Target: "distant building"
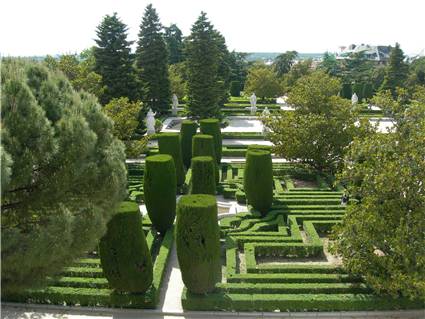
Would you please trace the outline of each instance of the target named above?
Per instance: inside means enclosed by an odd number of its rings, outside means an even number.
[[[391,49],[391,46],[379,46],[381,45],[376,46],[365,44],[356,45],[352,44],[347,47],[342,45],[340,48],[340,52],[336,53],[336,59],[342,60],[346,59],[350,59],[353,54],[359,53],[363,53],[365,58],[369,60],[374,61],[381,63],[385,63],[388,61]]]

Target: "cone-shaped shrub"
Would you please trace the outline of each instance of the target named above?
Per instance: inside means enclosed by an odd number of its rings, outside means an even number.
[[[216,191],[215,168],[216,164],[211,156],[200,156],[192,158],[192,166],[191,164],[192,171],[190,189],[190,194],[208,194],[215,195]]]
[[[107,226],[107,232],[101,240],[99,246],[101,263],[103,272],[111,287],[120,292],[133,292],[144,293],[150,286],[153,279],[153,267],[150,253],[142,227],[142,220],[138,205],[133,202],[123,202],[118,211],[109,222]]]
[[[272,205],[273,195],[273,178],[272,161],[270,152],[263,150],[248,150],[246,156],[246,162],[244,174],[244,188],[246,195],[247,202],[264,215],[268,212]]]
[[[215,196],[202,194],[195,195],[186,195],[181,197],[177,206],[176,237],[176,246],[178,259],[184,284],[190,292],[200,294],[210,292],[215,289],[215,284],[220,281],[221,277],[220,245],[219,238],[219,230],[217,216],[217,206]]]
[[[182,155],[184,165],[187,169],[189,168],[191,164],[192,152],[192,139],[195,134],[196,134],[197,130],[197,123],[189,120],[184,120],[181,125],[180,136]]]
[[[156,230],[163,234],[170,228],[174,221],[176,209],[176,183],[175,170],[173,158],[169,155],[164,154],[148,156],[145,163],[144,184],[144,192],[145,202],[148,214],[151,221]]]
[[[213,136],[214,140],[214,145],[217,164],[220,164],[221,160],[222,152],[222,137],[220,128],[220,124],[219,120],[215,119],[203,119],[205,120],[200,120],[200,129],[202,134],[207,134]]]
[[[214,144],[214,140],[212,136],[211,135],[199,134],[198,134],[193,137],[192,146],[192,157],[201,156],[209,156],[213,157],[215,164],[216,162],[215,169],[215,179],[217,185],[219,182],[219,169],[218,165],[216,161]]]
[[[172,156],[174,161],[175,168],[176,174],[176,178],[177,186],[183,185],[185,178],[185,174],[184,170],[181,150],[180,141],[180,137],[178,133],[161,133],[158,138],[158,142],[159,150],[160,154],[167,154]]]

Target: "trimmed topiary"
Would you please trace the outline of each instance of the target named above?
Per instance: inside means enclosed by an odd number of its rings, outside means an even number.
[[[343,83],[342,86],[341,93],[341,97],[352,100],[351,99],[352,97],[352,87],[351,83]]]
[[[176,246],[178,259],[184,284],[190,292],[200,294],[214,291],[216,283],[220,282],[221,278],[220,244],[219,229],[217,215],[217,206],[215,196],[202,194],[195,195],[186,195],[181,197],[177,206],[176,237]]]
[[[353,95],[355,92],[358,98],[358,101],[361,102],[363,98],[363,83],[357,82],[353,85]]]
[[[214,158],[214,162],[217,163],[216,158],[215,155],[214,140],[212,136],[210,135],[200,134],[198,134],[193,137],[192,146],[192,157],[201,156],[210,156]],[[219,169],[218,164],[216,164],[215,167],[215,179],[217,185],[219,182]]]
[[[196,134],[198,126],[196,122],[188,120],[183,120],[185,121],[182,121],[180,133],[181,149],[183,161],[184,166],[188,169],[189,168],[191,164],[192,152],[192,139],[195,134]]]
[[[192,158],[191,172],[192,176],[190,186],[190,194],[208,194],[215,195],[216,191],[216,181],[215,176],[216,164],[211,156],[198,156]]]
[[[252,144],[250,144],[249,146],[248,144],[247,151],[252,150],[260,150],[271,151],[272,147],[268,145]]]
[[[145,202],[148,214],[151,221],[156,230],[163,234],[171,227],[174,221],[176,209],[176,182],[174,162],[172,156],[165,154],[148,156],[145,163],[144,186],[144,194]]]
[[[143,293],[150,287],[153,279],[153,267],[150,253],[142,226],[142,220],[138,205],[133,202],[123,202],[118,211],[109,222],[107,226],[107,232],[101,240],[99,246],[100,258],[103,272],[109,283],[110,287],[120,292]]]
[[[178,133],[163,133],[158,136],[158,142],[159,150],[160,154],[167,154],[172,156],[174,161],[175,168],[176,174],[176,178],[177,186],[183,185],[185,178],[185,174],[184,170],[181,150],[180,141],[180,137]]]
[[[369,82],[365,82],[363,85],[362,90],[362,94],[363,98],[368,99],[372,98],[373,96],[373,88],[372,83]]]
[[[205,134],[213,136],[214,140],[214,145],[217,164],[220,164],[221,160],[222,152],[222,138],[221,134],[220,123],[218,119],[203,119],[205,120],[200,120],[200,129],[202,134]]]
[[[268,151],[258,150],[248,150],[246,156],[246,162],[244,174],[244,188],[246,195],[247,202],[251,205],[263,215],[267,214],[272,205],[273,195],[273,174],[271,154]]]

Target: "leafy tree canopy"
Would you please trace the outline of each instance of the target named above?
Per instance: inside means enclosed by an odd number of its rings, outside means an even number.
[[[273,65],[276,73],[278,77],[282,77],[285,74],[289,72],[296,59],[298,55],[297,51],[286,51],[286,52],[279,55],[275,58]]]
[[[249,69],[246,81],[244,90],[245,94],[249,95],[254,92],[258,97],[262,99],[269,98],[274,98],[281,94],[282,90],[281,86],[276,74],[271,67],[269,67],[263,64],[257,64]]]
[[[183,36],[181,31],[176,24],[171,24],[170,26],[165,28],[165,33],[164,38],[166,42],[169,54],[169,64],[181,63],[184,59],[183,52]]]

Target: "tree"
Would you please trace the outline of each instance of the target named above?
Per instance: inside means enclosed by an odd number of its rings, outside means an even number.
[[[385,70],[385,75],[384,80],[381,87],[381,90],[390,90],[394,97],[395,96],[397,87],[406,87],[406,82],[408,75],[408,65],[404,61],[405,56],[398,43],[396,43],[395,47],[391,49],[390,55],[389,62]]]
[[[201,11],[201,14],[192,27],[190,36],[187,39],[185,47],[186,49],[185,53],[186,57],[188,82],[188,101],[189,115],[196,118],[203,118],[214,117],[219,114],[219,102],[222,95],[222,90],[219,81],[219,70],[221,53],[216,40],[217,34],[212,24],[209,22],[205,13]]]
[[[1,68],[2,94],[1,144],[5,153],[6,163],[2,163],[2,173],[6,171],[6,181],[2,187],[1,210],[2,267],[1,272],[3,293],[13,292],[35,287],[43,283],[47,276],[55,275],[77,258],[96,246],[117,206],[125,196],[126,184],[126,174],[124,146],[112,133],[113,123],[102,111],[95,97],[82,92],[77,93],[62,73],[52,72],[42,64],[19,59],[3,59]]]
[[[276,57],[273,63],[273,66],[276,73],[279,78],[283,76],[285,74],[289,72],[296,59],[298,55],[297,51],[285,51],[287,52],[281,54]]]
[[[149,4],[146,8],[140,27],[138,45],[136,52],[136,63],[139,70],[139,76],[142,86],[142,95],[144,104],[149,108],[160,113],[165,113],[170,107],[171,98],[170,85],[170,81],[168,75],[168,51],[163,37],[161,24],[156,10]]]
[[[335,55],[328,52],[325,52],[323,56],[322,62],[319,64],[318,69],[323,71],[332,76],[336,76],[340,75],[341,69],[339,64],[337,60],[336,59]]]
[[[409,76],[408,83],[409,87],[413,87],[416,85],[420,85],[424,86],[425,84],[425,57],[421,57],[414,60],[413,60],[411,64],[409,66]]]
[[[293,65],[291,69],[288,73],[284,75],[282,82],[283,90],[285,92],[289,92],[298,80],[304,76],[311,74],[313,70],[312,69],[312,60],[310,59],[306,59],[308,60],[301,61],[298,63]]]
[[[245,94],[251,94],[253,91],[260,98],[263,100],[266,98],[274,98],[278,96],[282,91],[281,86],[278,80],[276,75],[270,67],[263,65],[255,65],[249,69],[246,81],[244,90]]]
[[[182,62],[184,58],[183,55],[183,40],[182,31],[178,28],[176,24],[171,24],[170,26],[165,28],[165,33],[164,38],[168,48],[169,56],[168,60],[171,65],[173,64]]]
[[[375,133],[365,138],[355,139],[347,155],[345,168],[339,179],[348,184],[348,192],[360,200],[348,206],[342,223],[334,231],[336,252],[342,256],[345,267],[352,273],[363,275],[368,283],[379,293],[389,293],[395,296],[404,296],[423,299],[425,295],[425,239],[424,235],[425,223],[425,191],[424,187],[425,175],[425,95],[423,91],[414,97],[411,102],[400,105],[401,100],[393,100],[389,91],[378,94],[379,102],[384,103],[389,107],[399,110],[395,119],[395,132],[388,134]]]
[[[347,100],[337,96],[341,86],[340,81],[319,70],[309,75],[301,78],[292,89],[288,96],[288,103],[294,107],[294,111],[283,111],[276,116],[271,116],[265,119],[265,123],[271,130],[270,139],[275,145],[274,152],[289,160],[293,160],[305,164],[324,173],[334,174],[341,169],[346,148],[356,134],[360,134],[363,130],[355,126],[357,116],[351,109],[351,103]]]
[[[102,76],[103,85],[107,87],[104,93],[99,100],[104,104],[108,103],[112,98],[127,97],[133,102],[137,97],[137,87],[133,65],[134,60],[131,51],[132,41],[127,41],[127,27],[118,17],[116,12],[111,16],[106,14],[101,23],[97,28],[96,33],[98,38],[95,40],[97,45],[94,49],[95,65],[95,72]]]
[[[248,64],[246,60],[247,53],[238,52],[232,51],[229,56],[230,77],[230,81],[237,84],[233,84],[234,87],[233,92],[237,96],[239,95],[241,90],[243,90],[245,83],[247,74]]]
[[[186,95],[187,89],[187,83],[185,74],[186,72],[185,64],[183,63],[176,63],[178,64],[173,64],[169,66],[169,75],[171,92],[177,95],[179,99],[183,99]]]
[[[219,32],[215,29],[214,36],[214,40],[217,46],[219,53],[219,63],[217,76],[219,81],[218,86],[220,91],[219,94],[219,106],[223,106],[228,100],[229,96],[231,71],[230,67],[231,61],[231,55],[228,51],[224,36]]]

